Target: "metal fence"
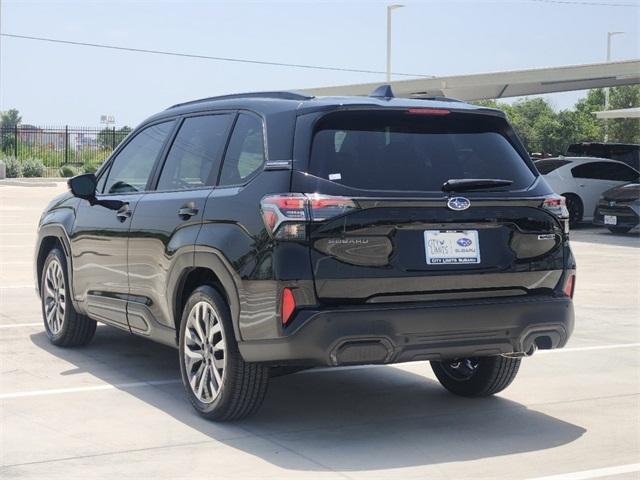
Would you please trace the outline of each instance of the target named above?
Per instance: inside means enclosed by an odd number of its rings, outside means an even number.
[[[130,131],[128,127],[117,128],[113,127],[98,128],[90,127],[73,127],[69,126],[59,127],[24,125],[7,127],[0,127],[0,157],[15,157],[21,164],[31,159],[42,162],[45,168],[45,176],[58,176],[63,175],[61,169],[66,166],[73,167],[74,172],[94,171],[107,157],[111,152]]]

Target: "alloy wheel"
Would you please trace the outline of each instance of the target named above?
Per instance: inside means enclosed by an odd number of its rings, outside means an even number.
[[[447,375],[456,380],[468,380],[474,375],[479,365],[478,359],[474,357],[456,359],[449,362],[442,362],[442,366]]]
[[[43,287],[43,296],[45,319],[49,331],[54,335],[58,334],[62,328],[65,316],[66,300],[66,292],[64,276],[62,266],[58,259],[53,258],[49,263],[45,272]]]
[[[187,378],[192,391],[200,402],[209,403],[213,402],[220,392],[224,377],[226,362],[226,343],[220,317],[211,304],[205,301],[200,301],[194,305],[188,315],[184,339],[184,362]]]

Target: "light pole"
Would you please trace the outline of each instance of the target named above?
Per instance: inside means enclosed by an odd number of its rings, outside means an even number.
[[[610,63],[611,57],[611,40],[613,36],[617,35],[621,35],[626,32],[616,31],[614,32],[607,32],[607,52],[606,61]],[[605,96],[605,110],[609,110],[610,97],[610,91],[609,87],[606,87],[604,92]],[[605,119],[604,130],[605,128],[604,141],[605,143],[608,142],[608,121],[609,120]]]
[[[404,5],[395,4],[387,6],[387,55],[386,76],[386,80],[388,84],[391,80],[391,27],[392,23],[391,19],[393,10],[404,7]]]

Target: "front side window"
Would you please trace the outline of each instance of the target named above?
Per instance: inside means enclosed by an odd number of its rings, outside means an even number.
[[[262,125],[261,120],[251,115],[245,114],[240,114],[234,128],[225,157],[220,179],[219,185],[238,185],[244,183],[264,163],[264,143]]]
[[[233,114],[217,114],[185,118],[183,123],[171,147],[158,182],[157,190],[176,190],[196,188],[214,185],[219,171],[220,161],[223,149],[226,142],[228,131]]]
[[[440,191],[444,183],[451,179],[493,178],[511,180],[510,190],[524,189],[533,183],[536,177],[508,139],[509,127],[504,119],[467,113],[453,113],[438,116],[415,114],[410,111],[353,111],[328,114],[318,122],[312,144],[310,162],[310,173],[321,178],[353,188],[390,191]]]
[[[103,192],[107,194],[126,193],[144,191],[155,163],[174,124],[173,120],[148,127],[140,132],[118,153],[113,162],[104,187]]]
[[[587,163],[576,166],[571,171],[574,178],[597,179],[602,179],[602,173],[604,169],[599,167],[600,162],[593,162],[591,163]]]

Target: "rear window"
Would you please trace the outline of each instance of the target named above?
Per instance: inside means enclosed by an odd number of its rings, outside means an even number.
[[[409,113],[405,111],[334,112],[325,116],[317,124],[311,150],[310,174],[350,187],[371,190],[439,191],[448,179],[491,178],[513,180],[509,190],[525,189],[534,181],[535,176],[506,137],[510,130],[504,119],[483,115],[459,113],[437,116]]]
[[[572,162],[566,160],[552,159],[547,160],[540,160],[533,162],[539,172],[543,175],[545,175],[561,167]]]

